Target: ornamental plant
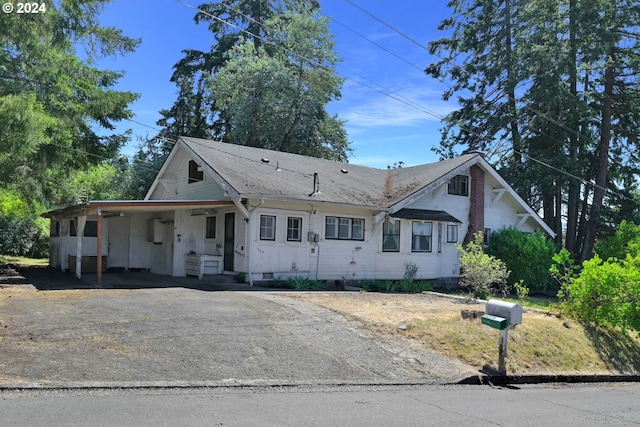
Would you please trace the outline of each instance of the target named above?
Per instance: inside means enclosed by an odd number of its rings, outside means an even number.
[[[510,273],[503,261],[485,253],[482,246],[483,240],[483,233],[480,231],[474,234],[473,239],[465,246],[458,244],[457,248],[460,255],[461,268],[459,284],[461,288],[468,289],[475,298],[486,299],[487,295],[498,293],[508,294],[507,279]]]

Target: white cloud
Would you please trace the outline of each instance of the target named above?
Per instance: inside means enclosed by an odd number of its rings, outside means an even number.
[[[346,120],[351,133],[357,132],[357,128],[366,128],[386,126],[411,126],[420,125],[426,122],[440,122],[442,117],[454,110],[455,105],[441,100],[441,92],[431,89],[424,81],[424,84],[413,84],[404,86],[398,90],[379,89],[384,93],[363,87],[357,88],[351,84],[344,90],[342,101],[336,103],[332,106],[338,113],[341,118]]]

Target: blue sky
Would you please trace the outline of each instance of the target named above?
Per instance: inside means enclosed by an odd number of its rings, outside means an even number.
[[[422,69],[435,60],[418,44],[426,46],[430,41],[443,36],[436,28],[441,20],[450,15],[445,0],[352,0],[358,5],[412,39],[407,39],[344,0],[320,0],[321,12],[335,19],[329,23],[335,38],[335,48],[342,62],[337,69],[339,74],[346,78],[342,91],[342,99],[329,105],[328,110],[347,121],[346,128],[354,150],[349,162],[382,168],[402,160],[406,166],[436,161],[437,157],[430,149],[440,141],[440,120],[425,110],[441,117],[456,107],[455,102],[442,102],[441,95],[447,86],[425,75]],[[115,0],[107,5],[100,19],[103,25],[121,28],[127,36],[143,39],[134,53],[100,61],[99,66],[127,72],[116,88],[140,93],[140,98],[132,107],[136,121],[155,128],[159,109],[170,108],[176,97],[176,86],[169,81],[173,65],[183,57],[182,49],[208,50],[214,40],[204,25],[196,25],[193,20],[194,10],[174,0]],[[155,135],[158,131],[130,121],[122,121],[118,130],[132,128],[134,135]],[[123,151],[132,155],[136,141],[134,137],[133,143]],[[380,92],[389,93],[415,106],[410,106]],[[183,0],[188,4],[198,7],[200,0]],[[384,47],[380,48],[356,33]]]

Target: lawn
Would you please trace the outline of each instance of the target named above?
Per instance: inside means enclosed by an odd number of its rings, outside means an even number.
[[[480,319],[466,320],[461,319],[461,309],[484,310],[484,304],[471,304],[470,300],[434,296],[430,294],[387,294],[368,292],[354,293],[320,293],[288,294],[289,297],[303,300],[336,311],[349,319],[358,320],[368,329],[386,339],[401,339],[409,341],[412,345],[425,346],[477,369],[497,367],[499,331],[481,324]],[[559,313],[549,310],[540,310],[525,306],[522,325],[509,332],[509,353],[506,363],[507,373],[515,374],[640,374],[640,340],[636,337],[626,336],[617,331],[599,329],[565,318]],[[409,325],[405,331],[396,325],[404,321]]]

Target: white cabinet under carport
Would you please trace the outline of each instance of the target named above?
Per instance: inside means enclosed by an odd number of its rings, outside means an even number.
[[[210,255],[189,254],[185,256],[185,275],[197,276],[200,280],[205,275],[222,274],[222,265],[223,256]]]

